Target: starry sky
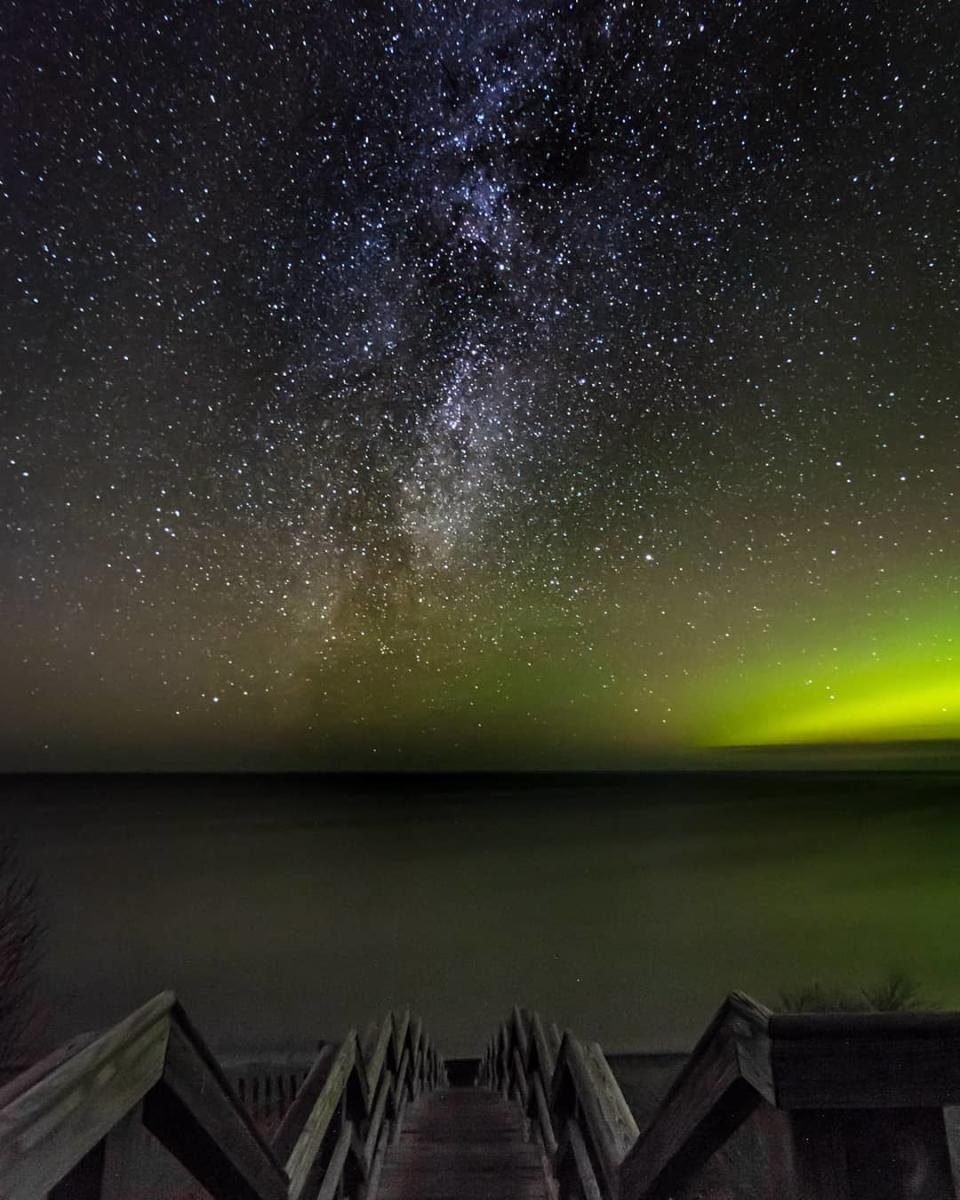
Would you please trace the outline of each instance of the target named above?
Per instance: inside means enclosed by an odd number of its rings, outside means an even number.
[[[948,0],[715,0],[705,3],[483,0],[4,0],[0,7],[0,677],[0,766],[8,768],[627,767],[729,747],[954,739],[960,735],[960,426],[960,173],[960,7]]]

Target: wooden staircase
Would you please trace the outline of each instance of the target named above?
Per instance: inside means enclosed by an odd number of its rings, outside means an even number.
[[[449,1088],[425,1094],[408,1107],[400,1139],[388,1149],[380,1181],[378,1200],[548,1200],[544,1164],[538,1144],[524,1140],[524,1123],[518,1107],[495,1092],[470,1088]]]
[[[660,1200],[689,1195],[749,1195],[761,1200],[958,1200],[960,1191],[960,1012],[777,1014],[734,992],[719,1009],[656,1111],[641,1130],[602,1049],[518,1007],[499,1025],[479,1062],[475,1086],[451,1087],[445,1061],[419,1018],[396,1013],[322,1047],[308,1072],[280,1088],[286,1109],[276,1130],[256,1122],[260,1091],[241,1096],[174,996],[164,992],[105,1032],[79,1036],[0,1088],[0,1200],[184,1200],[198,1183],[212,1200]],[[150,1165],[159,1151],[188,1181],[172,1191],[159,1186]]]

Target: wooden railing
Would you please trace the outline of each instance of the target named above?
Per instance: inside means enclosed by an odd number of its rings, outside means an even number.
[[[537,1013],[516,1008],[500,1027],[482,1057],[477,1082],[519,1102],[530,1133],[535,1134],[547,1158],[561,1198],[572,1197],[594,1200],[617,1196],[619,1166],[638,1135],[637,1125],[599,1045],[585,1045],[568,1031],[561,1036],[555,1024],[545,1027]]]
[[[393,1015],[369,1027],[362,1038],[351,1030],[339,1046],[325,1046],[290,1105],[275,1136],[269,1143],[261,1136],[214,1057],[170,992],[161,994],[101,1036],[78,1038],[0,1090],[0,1198],[11,1200],[117,1200],[131,1195],[129,1173],[144,1126],[215,1200],[331,1200],[339,1196],[374,1200],[386,1145],[399,1133],[406,1103],[445,1081],[444,1063],[417,1020]]]
[[[241,1062],[220,1060],[224,1072],[234,1092],[262,1132],[267,1129],[272,1133],[289,1107],[313,1065],[314,1055],[309,1058],[290,1059],[279,1056],[274,1060],[267,1056]]]
[[[745,1126],[770,1150],[762,1176],[739,1181],[740,1194],[788,1200],[942,1200],[959,1195],[955,1181],[960,1148],[949,1135],[944,1109],[960,1103],[960,1013],[840,1014],[775,1014],[736,992],[720,1008],[647,1126],[640,1133],[599,1045],[586,1046],[554,1026],[544,1027],[537,1014],[515,1009],[488,1045],[477,1081],[516,1100],[548,1159],[561,1200],[661,1200],[681,1194],[722,1146]]]

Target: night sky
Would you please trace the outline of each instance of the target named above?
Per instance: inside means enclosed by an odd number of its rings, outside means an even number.
[[[0,767],[624,767],[718,747],[960,736],[960,366],[960,6],[948,0],[900,2],[524,3],[505,0],[398,0],[394,3],[222,0],[0,0],[0,600]]]

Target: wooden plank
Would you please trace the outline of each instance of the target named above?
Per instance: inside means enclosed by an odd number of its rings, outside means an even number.
[[[519,1051],[522,1063],[526,1066],[529,1054],[529,1045],[524,1017],[518,1006],[514,1006],[512,1011],[513,1041]]]
[[[639,1129],[620,1087],[599,1044],[595,1043],[584,1047],[585,1061],[592,1080],[594,1090],[597,1095],[605,1122],[611,1133],[618,1162],[622,1161],[635,1142],[639,1134]]]
[[[443,1093],[425,1096],[409,1107],[408,1127],[398,1143],[387,1152],[380,1189],[380,1200],[545,1200],[544,1172],[540,1150],[519,1140],[519,1122],[515,1107],[502,1101],[496,1094],[472,1088],[455,1088]]]
[[[393,1043],[394,1049],[394,1058],[393,1063],[395,1072],[399,1065],[400,1059],[405,1049],[410,1025],[410,1012],[408,1007],[399,1017],[394,1012],[393,1019],[395,1035]]]
[[[545,1089],[549,1091],[552,1080],[556,1062],[556,1053],[548,1041],[539,1014],[535,1011],[531,1017],[531,1038],[539,1072],[543,1078]]]
[[[725,1021],[730,1008],[725,1004],[715,1017],[646,1129],[642,1132],[623,1162],[620,1171],[620,1195],[626,1200],[637,1200],[655,1193],[677,1191],[752,1112],[761,1099],[757,1090],[742,1078],[737,1053],[737,1034]]]
[[[577,1122],[571,1119],[567,1123],[565,1131],[565,1140],[569,1146],[574,1162],[584,1200],[602,1200],[601,1190],[596,1177],[587,1147]]]
[[[396,1078],[396,1085],[398,1096],[398,1104],[400,1096],[412,1098],[409,1080],[410,1064],[410,1055],[408,1049],[404,1049],[397,1069]]]
[[[350,1145],[343,1178],[345,1194],[351,1197],[357,1197],[365,1189],[368,1182],[370,1164],[366,1158],[364,1145],[360,1129],[354,1124],[351,1130]]]
[[[0,1112],[0,1177],[4,1182],[4,1200],[40,1200],[101,1141],[113,1126],[146,1095],[161,1077],[175,996],[165,991],[19,1093]]]
[[[777,1104],[786,1109],[943,1107],[960,1103],[960,1019],[953,1014],[805,1014],[774,1016],[770,1022],[772,1072]]]
[[[353,1136],[353,1127],[351,1122],[347,1121],[343,1126],[338,1137],[335,1147],[324,1174],[323,1181],[317,1196],[317,1200],[333,1200],[337,1195]]]
[[[529,1090],[523,1063],[519,1050],[515,1045],[512,1052],[512,1065],[513,1087],[511,1091],[519,1094],[523,1111],[526,1112],[529,1096]]]
[[[619,1168],[622,1159],[613,1132],[608,1124],[588,1066],[583,1048],[575,1037],[567,1031],[565,1035],[561,1056],[565,1058],[576,1092],[577,1105],[581,1114],[581,1131],[588,1135],[608,1194],[615,1195],[617,1190]]]
[[[382,1084],[374,1110],[370,1118],[364,1149],[365,1159],[368,1165],[372,1163],[376,1155],[380,1139],[380,1132],[390,1095],[394,1085],[393,1074],[388,1071],[382,1078]]]
[[[412,1022],[409,1042],[411,1053],[411,1075],[410,1079],[412,1099],[416,1099],[422,1091],[422,1073],[423,1069],[421,1031],[419,1027],[419,1019]]]
[[[287,1200],[286,1176],[219,1070],[211,1070],[210,1056],[192,1030],[182,1027],[179,1012],[171,1026],[162,1078],[144,1100],[143,1123],[205,1188],[217,1200]]]
[[[390,1043],[393,1035],[393,1017],[389,1013],[379,1027],[376,1039],[369,1055],[365,1057],[369,1096],[375,1096],[387,1058]]]
[[[337,1054],[337,1047],[328,1044],[323,1046],[296,1095],[271,1142],[271,1148],[275,1158],[282,1163],[287,1161],[301,1133],[331,1070]]]
[[[414,1059],[418,1058],[421,1050],[423,1034],[423,1025],[421,1017],[417,1016],[412,1021],[410,1027],[410,1045],[411,1053]]]
[[[397,1096],[397,1102],[395,1110],[395,1114],[390,1124],[389,1137],[391,1145],[395,1143],[400,1139],[402,1133],[407,1102],[405,1097],[398,1089]]]
[[[772,1011],[758,1004],[744,993],[734,992],[729,995],[721,1011],[726,1013],[725,1020],[734,1042],[740,1074],[770,1105],[777,1102],[772,1063],[772,1039],[770,1031],[770,1023],[773,1016]]]
[[[960,1012],[890,1012],[886,1013],[833,1013],[771,1014],[770,1019],[771,1033],[778,1041],[799,1040],[833,1041],[841,1043],[851,1038],[875,1041],[907,1039],[912,1041],[931,1040],[939,1042],[960,1040]],[[733,993],[739,999],[749,999],[741,993]]]
[[[533,1077],[533,1090],[535,1098],[542,1144],[551,1160],[557,1151],[557,1141],[554,1131],[549,1105],[547,1101],[542,1079],[538,1074]]]
[[[508,1029],[506,1023],[502,1023],[499,1030],[498,1039],[497,1062],[496,1076],[499,1089],[505,1098],[510,1094],[510,1055],[511,1043]]]
[[[345,1115],[356,1124],[361,1124],[366,1121],[371,1107],[371,1098],[368,1090],[366,1072],[363,1066],[358,1043],[356,1060],[348,1076],[344,1090],[343,1102]]]
[[[17,1075],[0,1089],[0,1111],[22,1094],[98,1038],[102,1034],[95,1032],[87,1032],[75,1037]]]
[[[369,1164],[366,1184],[362,1191],[360,1200],[375,1200],[378,1192],[381,1175],[389,1141],[389,1122],[383,1128],[383,1135],[379,1140],[376,1150]]]
[[[358,1062],[366,1080],[368,1096],[375,1095],[379,1080],[379,1070],[375,1076],[372,1069],[374,1055],[382,1024],[372,1020],[367,1026],[363,1035],[358,1037]]]
[[[361,1054],[364,1063],[369,1063],[372,1056],[374,1047],[377,1041],[383,1022],[372,1020],[368,1024],[363,1034],[359,1039]]]
[[[286,1162],[286,1171],[289,1178],[289,1200],[300,1200],[305,1194],[331,1121],[336,1111],[357,1055],[357,1034],[351,1030],[340,1047],[325,1078],[323,1085]]]
[[[168,1049],[168,1061],[165,1065],[165,1072],[170,1067],[171,1047],[185,1053],[184,1064],[189,1063],[192,1070],[209,1077],[205,1085],[205,1091],[213,1086],[226,1098],[231,1107],[270,1159],[276,1160],[268,1144],[261,1138],[254,1120],[240,1101],[225,1072],[182,1006],[177,1002],[172,1013],[173,1023],[179,1036],[171,1039]]]

